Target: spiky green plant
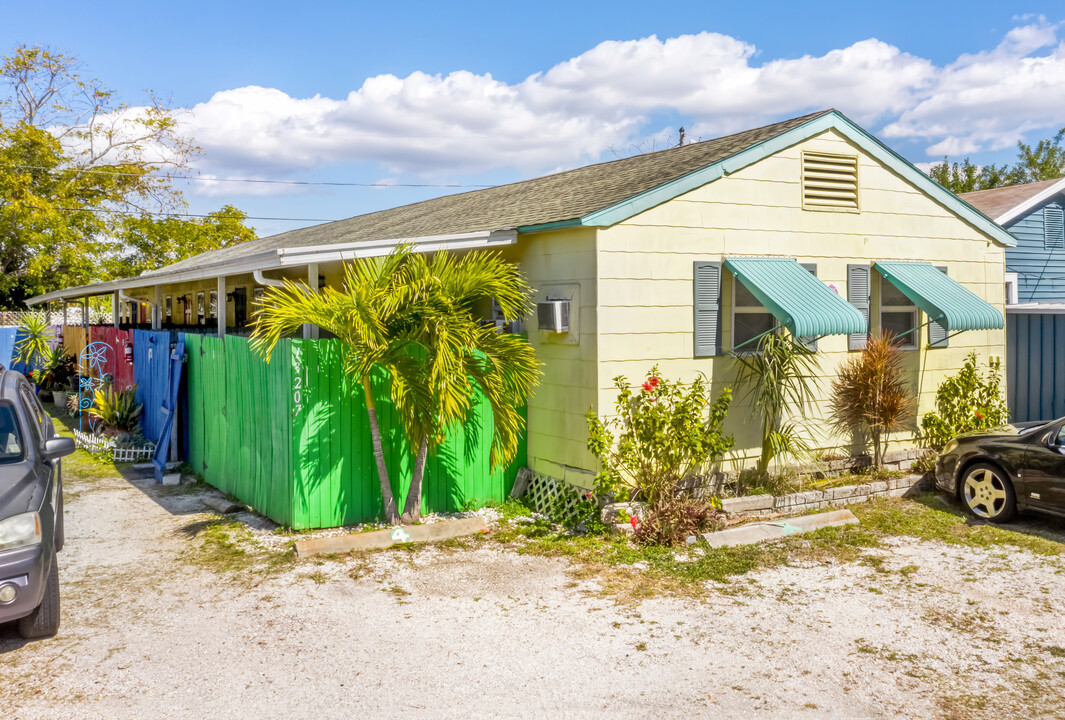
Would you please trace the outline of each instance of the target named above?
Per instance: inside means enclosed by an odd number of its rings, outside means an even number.
[[[16,345],[15,351],[17,360],[32,368],[40,364],[50,351],[50,342],[53,337],[53,333],[46,317],[42,312],[24,315],[19,330],[22,337]]]
[[[759,341],[755,352],[733,353],[736,377],[734,384],[744,392],[744,397],[753,403],[760,416],[761,448],[756,470],[760,478],[766,478],[770,465],[777,459],[785,457],[800,457],[810,453],[812,448],[803,428],[791,418],[797,413],[801,415],[814,398],[813,383],[819,365],[817,356],[799,345],[789,336],[783,333],[766,333]]]
[[[363,388],[387,520],[392,524],[401,520],[388,475],[369,376],[374,367],[389,372],[391,398],[401,417],[408,441],[417,451],[412,482],[401,518],[409,523],[419,516],[426,457],[454,424],[464,422],[470,410],[474,383],[478,384],[493,408],[492,466],[499,467],[514,456],[524,422],[518,411],[539,375],[539,365],[529,344],[518,336],[501,334],[482,323],[473,309],[481,301],[493,297],[508,320],[516,319],[530,311],[530,289],[515,265],[504,261],[498,254],[472,252],[460,258],[441,252],[428,259],[401,245],[386,257],[354,260],[346,265],[343,290],[328,287],[316,293],[300,282],[267,289],[254,319],[253,348],[267,359],[279,339],[296,332],[305,322],[317,325],[342,340],[346,373]]]
[[[913,414],[914,396],[903,376],[900,342],[890,334],[870,337],[864,350],[841,366],[832,384],[831,415],[835,427],[842,431],[867,434],[873,446],[875,468],[880,468],[889,435],[902,429]]]
[[[94,391],[94,406],[88,410],[90,416],[102,423],[105,428],[111,428],[123,431],[131,431],[135,429],[143,412],[143,404],[136,403],[136,385],[121,391],[116,390],[111,384],[105,384]]]

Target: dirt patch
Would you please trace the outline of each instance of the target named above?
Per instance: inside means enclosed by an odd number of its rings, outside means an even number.
[[[1065,577],[1059,556],[1049,552],[1062,538],[1053,521],[1029,520],[1016,528],[1017,545],[993,538],[978,546],[958,541],[948,517],[939,528],[947,536],[912,539],[881,534],[875,546],[854,545],[852,555],[797,553],[774,565],[707,581],[698,597],[651,594],[640,602],[622,603],[602,590],[620,577],[588,571],[589,563],[571,556],[520,553],[518,544],[473,538],[433,547],[404,547],[354,556],[285,561],[286,539],[260,519],[257,526],[205,513],[196,493],[159,492],[148,478],[109,478],[77,483],[78,497],[67,505],[67,548],[60,556],[64,618],[55,639],[24,644],[9,627],[0,629],[0,703],[19,718],[351,717],[355,716],[592,717],[621,712],[713,717],[946,718],[1059,717],[1065,676]],[[603,565],[638,584],[652,568],[644,559],[627,566]],[[899,522],[908,522],[907,506],[899,505]]]

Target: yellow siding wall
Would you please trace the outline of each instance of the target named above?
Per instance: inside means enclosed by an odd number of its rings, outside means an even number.
[[[585,486],[590,485],[594,459],[586,449],[587,427],[584,414],[596,401],[597,365],[595,251],[596,230],[578,229],[521,235],[517,245],[506,249],[505,256],[518,262],[540,299],[569,296],[576,290],[575,306],[571,308],[571,333],[560,334],[539,331],[534,316],[527,324],[529,339],[544,366],[544,376],[529,402],[528,421],[528,465],[532,470]]]
[[[831,130],[744,169],[598,232],[598,408],[601,415],[611,414],[616,393],[611,378],[624,373],[635,385],[656,362],[665,376],[689,380],[701,371],[720,389],[729,384],[732,362],[727,358],[693,358],[693,260],[719,260],[728,255],[783,256],[817,264],[818,279],[835,284],[846,299],[846,264],[882,260],[924,261],[948,267],[949,276],[1002,310],[1004,302],[1004,249]],[[801,209],[800,154],[802,150],[859,155],[860,212],[828,212]],[[932,409],[935,390],[944,377],[960,368],[966,354],[975,349],[981,357],[1004,355],[1004,331],[970,331],[950,338],[949,347],[905,353],[908,377],[919,394],[919,413]],[[824,421],[829,383],[839,364],[855,354],[848,353],[846,336],[821,338],[818,355],[822,370],[820,400],[805,422],[816,434],[819,447],[845,446],[848,440],[827,433]],[[737,441],[737,456],[754,457],[758,443],[756,416],[750,404],[737,397],[726,425]],[[723,345],[729,347],[731,326],[731,279],[726,272],[722,290]],[[877,331],[876,271],[870,273],[873,287],[872,330]],[[925,328],[920,347],[928,342]],[[896,441],[888,450],[904,446]]]

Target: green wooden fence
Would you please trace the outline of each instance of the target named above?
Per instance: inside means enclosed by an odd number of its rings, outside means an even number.
[[[186,335],[188,391],[189,461],[208,483],[233,495],[275,521],[299,529],[337,526],[382,518],[382,503],[362,389],[354,387],[343,371],[339,340],[282,340],[268,364],[252,352],[247,338]],[[467,425],[454,431],[427,462],[422,507],[423,512],[450,512],[505,499],[525,458],[527,449],[523,440],[513,464],[503,471],[490,472],[491,410],[486,399],[479,394]],[[388,378],[384,372],[373,375],[372,384],[393,491],[401,508],[409,486],[414,459],[389,399]]]

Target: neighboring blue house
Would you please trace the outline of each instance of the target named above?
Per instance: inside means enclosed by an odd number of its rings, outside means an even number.
[[[997,222],[1017,239],[1017,246],[1005,248],[1006,278],[1006,367],[1007,401],[1013,421],[1048,420],[1065,416],[1065,221],[1065,178],[961,194],[961,198]]]
[[[1065,178],[960,194],[961,198],[992,219],[1017,238],[1017,246],[1006,248],[1006,264],[1007,304],[1044,303],[1065,303]]]

